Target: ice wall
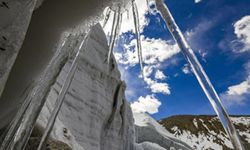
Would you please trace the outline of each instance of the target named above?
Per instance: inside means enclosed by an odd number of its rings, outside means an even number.
[[[111,57],[111,61],[109,68],[107,62],[108,46],[105,35],[100,25],[99,24],[92,28],[86,48],[81,55],[81,59],[72,83],[68,92],[52,133],[52,138],[56,139],[68,144],[75,150],[145,150],[149,149],[154,150],[159,150],[159,146],[163,150],[167,150],[172,147],[184,150],[188,150],[189,146],[182,142],[170,136],[165,129],[158,124],[154,119],[144,114],[135,114],[136,122],[136,127],[134,124],[134,118],[130,106],[126,100],[124,92],[127,85],[120,79],[120,74],[113,56]],[[69,68],[72,61],[70,60],[62,70],[55,84],[50,91],[47,101],[38,120],[37,125],[43,128],[47,122],[51,112],[54,107],[55,102]],[[138,120],[146,125],[139,126]],[[135,134],[135,127],[137,132]],[[107,68],[111,69],[110,72]]]
[[[4,0],[0,2],[5,4],[0,6],[0,86],[0,128],[4,127],[12,118],[23,101],[25,95],[34,84],[41,73],[48,64],[49,61],[54,54],[58,46],[62,44],[61,40],[65,35],[67,33],[78,35],[85,32],[90,26],[98,22],[105,7],[112,5],[112,0],[92,0],[90,1],[84,0],[12,0]],[[127,0],[122,0],[123,4],[127,2]]]
[[[105,35],[100,25],[97,25],[91,30],[90,37],[87,44],[87,48],[83,53],[74,78],[66,97],[53,131],[51,136],[71,145],[74,149],[99,150],[133,150],[134,138],[133,119],[129,104],[127,102],[124,97],[125,83],[120,80],[120,74],[113,56],[111,65],[110,63],[111,72],[108,72],[106,59],[108,52],[108,47]],[[46,104],[39,119],[38,123],[43,127],[47,121],[54,104],[70,66],[71,62],[70,60],[63,69],[58,78],[50,93]]]

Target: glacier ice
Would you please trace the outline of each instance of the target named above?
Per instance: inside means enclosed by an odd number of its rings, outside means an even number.
[[[52,129],[55,123],[55,121],[61,108],[65,98],[65,96],[72,82],[74,75],[76,71],[77,67],[80,57],[80,53],[83,52],[84,48],[85,49],[87,48],[85,47],[89,36],[89,32],[88,32],[83,39],[80,45],[77,49],[77,52],[72,63],[64,82],[57,99],[56,102],[55,108],[54,108],[50,118],[49,119],[48,123],[46,127],[43,135],[39,145],[38,150],[42,150],[44,147],[46,143]]]

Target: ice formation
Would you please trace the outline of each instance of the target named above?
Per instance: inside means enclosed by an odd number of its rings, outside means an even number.
[[[8,148],[18,150],[24,149],[38,118],[38,124],[45,128],[47,122],[48,124],[40,148],[52,129],[52,137],[68,144],[74,149],[128,150],[166,149],[171,148],[170,144],[174,142],[175,147],[181,147],[184,149],[189,149],[189,147],[176,139],[170,138],[166,131],[160,128],[156,122],[146,122],[155,128],[148,126],[140,126],[136,127],[138,136],[134,136],[134,128],[131,110],[124,97],[124,93],[125,87],[121,84],[119,72],[114,61],[111,62],[113,50],[120,31],[122,20],[122,13],[126,11],[128,4],[132,6],[136,37],[137,41],[138,57],[141,69],[143,72],[142,48],[141,48],[139,19],[137,7],[134,1],[122,0],[104,1],[100,7],[99,0],[94,0],[92,8],[82,8],[83,0],[75,0],[72,2],[65,0],[60,1],[61,5],[57,5],[58,1],[28,0],[21,1],[11,1],[7,8],[11,7],[11,12],[0,8],[1,16],[3,21],[0,24],[0,33],[7,36],[2,38],[0,42],[4,47],[4,53],[0,57],[0,68],[1,72],[0,85],[0,93],[3,104],[1,108],[10,108],[9,110],[3,109],[0,118],[1,122],[0,127],[2,128],[7,126],[6,135],[0,149],[4,150]],[[155,0],[158,10],[161,14],[173,36],[193,70],[201,86],[217,114],[230,137],[235,149],[244,150],[242,146],[236,131],[227,114],[216,92],[201,65],[176,24],[168,9],[162,0]],[[90,37],[92,40],[86,44],[92,43],[85,49],[92,50],[80,55],[80,51],[86,40],[82,40],[71,65],[69,57],[75,52],[73,50],[89,29],[99,21],[98,17],[105,6],[109,6],[105,16],[103,26],[105,26],[113,10],[114,16],[108,50],[106,52],[107,43],[103,43],[105,37],[103,32],[97,33],[101,31],[100,26],[95,26]],[[30,26],[33,27],[27,36],[25,35],[27,31],[34,9],[38,9],[34,16]],[[19,86],[15,86],[15,73],[24,79]],[[51,27],[44,31],[40,30],[41,20]],[[35,33],[39,34],[38,41],[33,43],[32,39]],[[29,68],[24,66],[32,63],[36,64],[35,68]],[[49,20],[47,13],[55,9],[60,13],[50,13]],[[17,102],[23,103],[19,110],[15,107]],[[32,89],[28,89],[26,92],[22,90],[31,85]],[[120,84],[123,90],[120,95],[120,86],[114,86]],[[134,141],[135,138],[140,139],[139,144]],[[58,46],[56,52],[53,51],[56,44]],[[35,57],[30,62],[25,59]],[[67,114],[72,114],[75,118],[70,118]],[[19,49],[21,53],[16,61]],[[65,107],[61,107],[65,98]],[[109,70],[103,69],[108,64]],[[40,54],[42,62],[38,60]],[[63,12],[68,12],[64,15],[60,14]],[[11,118],[15,119],[10,124]],[[50,8],[53,5],[58,8]],[[64,37],[69,37],[66,41]],[[153,134],[153,138],[148,136]],[[4,92],[2,91],[7,84]],[[10,72],[13,65],[12,73]],[[15,91],[14,95],[11,91]],[[51,128],[55,125],[55,129]],[[112,95],[117,90],[116,94]],[[63,128],[64,133],[61,132]]]
[[[121,23],[121,10],[120,6],[118,6],[118,10],[116,12],[115,10],[114,17],[111,33],[113,34],[111,34],[111,38],[109,48],[108,59],[107,57],[108,66],[110,63],[111,55],[112,55],[115,44],[116,41],[119,35],[119,31]]]
[[[139,19],[138,10],[136,5],[135,0],[132,0],[132,5],[133,15],[135,27],[136,38],[137,40],[137,45],[138,57],[141,69],[142,75],[143,76],[144,76],[143,71],[144,70],[143,67],[142,51],[142,49],[140,35],[140,28]]]

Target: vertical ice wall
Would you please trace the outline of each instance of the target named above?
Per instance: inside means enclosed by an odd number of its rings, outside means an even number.
[[[13,1],[1,1],[0,14],[0,98],[6,83],[9,74],[21,47],[26,34],[27,28],[28,28],[31,17],[36,4],[36,0],[31,1],[29,0],[24,0],[20,1],[17,0]]]
[[[60,38],[61,40],[64,33],[79,34],[85,31],[91,25],[97,22],[103,11],[106,6],[110,6],[112,1],[108,0],[94,0],[90,1],[78,0],[45,0],[42,4],[42,0],[39,0],[36,5],[36,0],[11,0],[13,1],[5,0],[4,7],[0,7],[0,53],[0,128],[4,127],[12,118],[26,95],[34,84],[34,83],[40,75],[54,54],[57,48],[61,43]],[[33,14],[34,7],[37,8]],[[18,55],[16,60],[17,53]],[[5,87],[6,80],[7,82]]]
[[[133,150],[134,139],[133,120],[131,111],[127,102],[124,96],[125,84],[120,79],[120,74],[115,61],[111,61],[110,67],[113,67],[110,73],[106,68],[108,62],[104,63],[108,52],[108,47],[105,35],[100,25],[96,25],[90,33],[90,37],[87,44],[87,48],[81,54],[81,59],[78,65],[76,73],[65,99],[65,101],[59,114],[59,117],[56,121],[54,129],[52,132],[52,136],[57,139],[61,140],[70,145],[75,149],[98,150]],[[38,123],[43,127],[47,121],[54,106],[54,104],[69,69],[71,62],[70,60],[63,69],[58,78],[50,93],[46,104],[39,119]],[[110,59],[114,59],[113,55]]]

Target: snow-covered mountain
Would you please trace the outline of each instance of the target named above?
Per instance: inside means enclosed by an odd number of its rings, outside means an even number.
[[[215,116],[207,116],[203,115],[201,116],[183,115],[175,116],[164,119],[158,122],[163,125],[169,132],[177,138],[190,145],[193,149],[198,150],[229,150],[233,149],[232,145],[217,117]],[[250,116],[230,116],[233,122],[240,135],[242,141],[246,149],[250,149]]]

